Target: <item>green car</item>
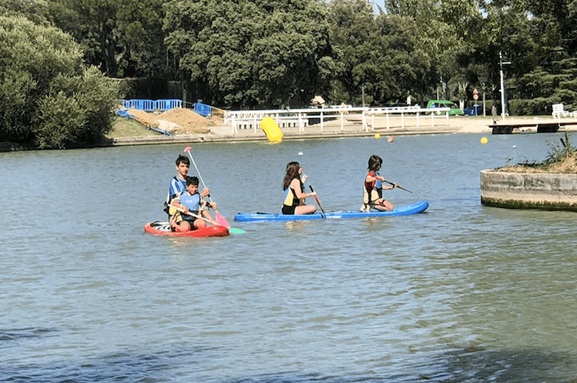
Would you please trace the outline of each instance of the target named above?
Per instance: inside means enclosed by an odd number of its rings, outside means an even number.
[[[449,112],[449,115],[464,115],[464,112],[457,105],[457,104],[451,101],[445,100],[429,100],[428,105],[427,103],[427,108],[450,108]],[[441,112],[436,113],[440,115]]]

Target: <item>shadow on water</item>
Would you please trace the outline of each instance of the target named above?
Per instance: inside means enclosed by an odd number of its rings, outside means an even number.
[[[80,358],[73,360],[66,360],[15,365],[0,365],[0,382],[105,382],[144,382],[151,383],[155,382],[178,381],[173,375],[178,368],[174,366],[195,364],[196,356],[207,350],[193,347],[174,346],[169,350],[158,350],[150,352],[119,352],[95,358]],[[33,338],[39,338],[45,336],[53,336],[57,331],[50,329],[36,328],[27,328],[23,329],[9,329],[0,330],[0,347],[8,352],[11,345],[19,344]]]
[[[445,365],[443,375],[439,379],[434,376],[429,377],[423,376],[419,378],[431,381],[453,383],[474,382],[577,382],[577,376],[575,370],[576,361],[568,353],[560,352],[545,352],[535,349],[517,349],[496,351],[479,349],[474,347],[471,347],[440,356]],[[573,371],[574,378],[568,381],[567,376],[571,375],[570,371]]]
[[[293,383],[316,382],[339,383],[375,382],[441,382],[445,383],[482,382],[577,382],[577,375],[572,379],[568,380],[567,376],[574,374],[577,363],[568,353],[558,352],[544,352],[534,349],[521,349],[494,351],[473,346],[435,355],[427,358],[404,361],[401,373],[387,374],[387,367],[383,366],[381,371],[357,372],[344,376],[315,373],[283,372],[241,377],[207,377],[201,381],[208,382],[245,383]],[[212,356],[215,350],[187,345],[172,345],[163,350],[162,347],[146,352],[138,351],[118,352],[103,356],[34,364],[8,365],[0,366],[0,382],[102,382],[106,381],[125,382],[157,382],[180,381],[178,371],[181,366],[185,365],[199,371],[203,371],[203,360]],[[30,339],[56,335],[56,330],[44,328],[0,329],[0,346],[8,352],[11,344],[25,342]]]
[[[0,348],[6,345],[11,341],[18,341],[22,339],[37,338],[55,333],[55,330],[47,328],[20,328],[18,329],[0,329]]]

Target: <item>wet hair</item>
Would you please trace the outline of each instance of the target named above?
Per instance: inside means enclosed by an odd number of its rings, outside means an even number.
[[[368,170],[370,171],[374,171],[378,170],[381,166],[383,162],[382,158],[377,155],[373,155],[369,158],[368,163]]]
[[[289,186],[292,180],[296,178],[299,178],[299,170],[301,167],[299,163],[295,161],[294,161],[287,163],[286,169],[286,173],[283,180],[283,190],[286,190]]]
[[[186,180],[186,184],[187,186],[192,185],[198,186],[199,185],[199,181],[198,177],[194,176],[188,176],[184,179]]]
[[[188,157],[183,155],[179,155],[175,162],[175,163],[177,167],[182,163],[183,163],[190,166],[190,161]]]

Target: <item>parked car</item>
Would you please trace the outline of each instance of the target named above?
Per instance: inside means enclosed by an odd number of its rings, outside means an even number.
[[[450,108],[449,112],[449,115],[464,115],[464,111],[460,109],[457,104],[451,101],[447,100],[429,100],[427,106],[427,108]],[[439,114],[441,113],[440,111]]]

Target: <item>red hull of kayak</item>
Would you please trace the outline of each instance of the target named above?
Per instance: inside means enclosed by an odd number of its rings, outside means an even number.
[[[205,228],[191,231],[183,232],[175,232],[171,231],[169,226],[167,222],[149,222],[144,227],[144,231],[151,234],[157,235],[177,237],[222,237],[230,235],[229,231],[226,227],[217,225],[209,226]]]

